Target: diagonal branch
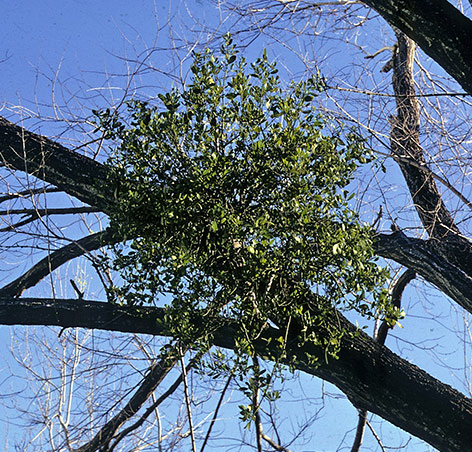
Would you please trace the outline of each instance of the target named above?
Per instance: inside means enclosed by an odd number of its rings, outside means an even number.
[[[425,372],[379,344],[348,322],[341,314],[337,313],[333,318],[325,319],[330,326],[358,332],[354,335],[345,335],[341,342],[338,358],[326,360],[322,349],[310,343],[300,347],[298,341],[288,342],[285,356],[280,363],[294,366],[300,370],[324,379],[334,384],[359,408],[375,413],[415,436],[420,438],[442,451],[472,452],[472,401],[456,390],[432,377]],[[80,327],[165,336],[169,333],[165,324],[165,308],[122,306],[100,302],[71,300],[0,298],[0,324],[43,325],[55,325],[65,327]],[[277,353],[280,330],[268,326],[254,345],[256,353],[264,356]],[[218,320],[220,326],[213,336],[213,345],[231,349],[235,348],[236,325],[222,318]],[[315,364],[313,358],[319,358]]]
[[[423,150],[420,144],[419,134],[420,126],[420,107],[416,96],[413,75],[413,66],[415,47],[414,42],[401,32],[396,32],[398,42],[393,55],[393,73],[392,82],[397,104],[396,117],[392,118],[392,127],[390,139],[392,155],[400,167],[406,181],[418,214],[429,236],[438,239],[454,236],[456,240],[460,240],[460,232],[447,208],[443,202],[435,181],[430,172],[422,170],[421,167],[427,168]],[[409,161],[418,164],[413,166]]]
[[[0,297],[19,297],[25,290],[34,286],[40,282],[43,278],[62,265],[72,259],[107,245],[119,242],[121,240],[108,230],[109,229],[88,236],[73,242],[53,252],[49,255],[41,260],[25,273],[14,281],[0,289]]]
[[[472,265],[471,261],[472,249],[472,244],[462,236],[452,216],[443,201],[435,180],[430,172],[425,170],[427,166],[419,138],[420,110],[415,91],[413,75],[414,42],[401,32],[396,32],[398,44],[395,48],[393,59],[393,86],[397,104],[396,115],[392,120],[392,128],[390,137],[392,154],[402,172],[412,197],[416,210],[423,225],[429,236],[438,241],[438,250],[453,264],[472,277]]]
[[[30,189],[15,193],[9,193],[5,195],[0,197],[0,203],[13,199],[24,198],[37,194],[56,193],[61,191],[55,187],[42,187],[35,189]]]
[[[168,353],[157,363],[151,366],[147,375],[146,375],[136,391],[122,410],[105,424],[94,437],[91,441],[75,450],[75,452],[94,452],[102,448],[102,450],[109,450],[108,446],[115,434],[122,425],[137,413],[174,366],[176,359],[174,355]]]
[[[106,209],[110,204],[113,198],[112,193],[107,192],[103,183],[107,176],[107,171],[105,166],[89,158],[72,151],[61,145],[43,136],[28,131],[23,128],[12,123],[0,116],[0,159],[6,165],[16,170],[23,171],[55,186],[84,202],[100,209]]]

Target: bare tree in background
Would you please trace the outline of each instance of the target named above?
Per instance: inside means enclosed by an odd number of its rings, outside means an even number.
[[[260,41],[280,54],[282,47],[287,52],[280,59],[293,79],[320,68],[328,80],[327,100],[320,106],[359,128],[380,158],[370,173],[358,174],[359,208],[365,218],[378,226],[377,254],[387,260],[397,274],[391,286],[393,300],[399,305],[406,285],[416,276],[417,298],[426,297],[415,313],[448,330],[455,328],[465,355],[458,392],[385,347],[388,325],[378,324],[373,339],[364,334],[344,341],[338,360],[323,361],[317,368],[306,361],[299,363],[299,370],[335,384],[359,411],[359,421],[351,450],[360,449],[369,411],[376,414],[441,451],[472,451],[472,405],[470,385],[470,313],[472,309],[472,258],[470,222],[470,94],[472,89],[469,6],[462,13],[445,0],[408,2],[398,1],[337,2],[281,1],[265,0],[219,4],[222,22],[207,30],[209,38],[198,42],[195,36],[174,35],[176,69],[183,66],[192,49],[218,44],[218,38],[229,25],[240,46],[249,48]],[[0,151],[3,161],[2,251],[5,260],[15,264],[3,274],[4,285],[0,292],[0,323],[62,326],[33,351],[47,357],[48,366],[36,369],[26,340],[15,354],[30,373],[40,393],[34,415],[41,428],[42,446],[55,450],[154,450],[203,449],[216,430],[219,410],[234,383],[229,377],[214,384],[214,395],[202,397],[212,408],[198,401],[203,387],[213,389],[208,380],[192,373],[199,360],[182,350],[168,355],[155,352],[168,342],[155,338],[164,335],[162,308],[121,306],[103,302],[114,275],[104,265],[106,246],[117,240],[108,233],[106,216],[113,198],[106,190],[106,139],[95,135],[85,113],[79,122],[67,119],[68,132],[77,143],[49,139],[0,118]],[[278,425],[269,405],[262,412],[250,444],[259,450],[289,450],[291,438],[280,438]],[[425,289],[446,295],[451,301],[450,309],[461,324],[437,316],[443,308],[431,305]],[[233,325],[224,323],[215,337],[215,346],[231,349]],[[146,58],[139,59],[132,74],[135,79],[154,69],[151,47]],[[118,109],[128,97],[147,97],[128,80],[123,96],[110,102]],[[75,258],[81,259],[86,277],[73,271],[60,273]],[[439,348],[418,344],[417,351],[442,360]],[[408,340],[408,330],[391,345],[400,356]],[[93,273],[104,289],[90,292],[84,282]],[[164,402],[175,418],[163,426],[159,407]],[[44,297],[22,298],[24,291],[38,286]],[[442,67],[444,73],[420,52],[415,52],[415,43]],[[401,175],[405,182],[393,192],[392,182]],[[24,450],[34,450],[36,438],[31,434],[31,445],[25,444]],[[391,31],[373,10],[395,27]],[[263,340],[276,335],[269,327]],[[384,449],[382,438],[378,437],[379,449]],[[174,80],[185,83],[184,74]],[[448,304],[443,296],[436,303]],[[346,328],[356,328],[345,319]],[[179,391],[178,403],[171,397]],[[266,342],[256,345],[262,352]]]

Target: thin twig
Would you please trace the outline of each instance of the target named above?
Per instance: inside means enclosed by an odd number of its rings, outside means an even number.
[[[183,352],[181,348],[179,348],[180,360],[181,365],[184,388],[185,401],[186,405],[188,418],[190,434],[192,447],[192,452],[197,452],[196,447],[195,437],[195,433],[193,427],[193,423],[192,416],[188,386],[187,375]]]
[[[380,438],[375,431],[372,426],[367,420],[366,422],[367,426],[368,426],[377,442],[378,442],[380,449],[381,447],[382,452],[386,452],[386,450],[381,441]]]
[[[223,401],[225,395],[230,383],[233,378],[233,373],[231,373],[228,378],[222,391],[218,401],[211,421],[204,440],[200,450],[200,452],[204,452],[205,447],[209,439],[211,432],[216,421],[217,416],[220,408],[221,408]]]
[[[254,413],[255,431],[257,448],[258,452],[262,452],[262,441],[263,432],[261,419],[260,414],[259,398],[260,386],[260,378],[259,380],[260,373],[260,369],[258,360],[256,355],[253,358],[254,374],[254,378],[256,387],[253,390],[253,395],[252,406]]]

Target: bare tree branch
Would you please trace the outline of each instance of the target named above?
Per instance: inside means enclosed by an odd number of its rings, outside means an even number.
[[[39,217],[47,215],[59,215],[78,214],[82,214],[100,212],[100,210],[95,207],[89,207],[85,206],[85,207],[54,208],[34,209],[21,209],[1,210],[0,215],[31,215]]]
[[[0,117],[0,157],[4,164],[17,170],[25,172],[54,185],[65,192],[88,204],[101,209],[109,206],[113,198],[112,193],[108,193],[103,183],[106,179],[107,171],[103,165],[89,158],[72,151],[57,143],[47,138],[28,131],[12,123],[4,118]]]
[[[184,349],[179,346],[178,348],[179,358],[179,362],[180,360],[184,389],[185,403],[186,407],[189,426],[189,432],[191,439],[192,448],[192,452],[196,452],[195,432],[194,428],[189,389],[187,377],[187,369],[184,360]]]
[[[467,273],[451,263],[449,259],[444,256],[442,244],[432,240],[425,241],[420,239],[408,237],[400,230],[392,234],[378,234],[375,244],[375,251],[377,255],[393,260],[414,271],[455,301],[466,310],[472,313],[472,279]],[[472,268],[472,255],[464,256],[463,267],[468,269]]]
[[[446,0],[364,0],[365,3],[375,9],[387,22],[401,30],[418,44],[422,49],[426,53],[445,69],[449,74],[459,82],[466,91],[472,94],[472,48],[470,44],[470,36],[472,36],[472,21]]]
[[[358,331],[355,335],[344,335],[338,359],[330,359],[326,362],[323,350],[311,343],[300,347],[298,341],[288,342],[286,352],[288,358],[282,359],[282,363],[293,363],[293,356],[297,357],[296,368],[329,381],[345,393],[355,406],[374,413],[427,442],[441,451],[472,451],[472,401],[454,389],[432,377],[422,370],[382,346],[358,330],[338,313],[332,320],[332,327]],[[0,325],[55,325],[65,327],[82,327],[156,335],[166,335],[167,331],[164,320],[165,310],[161,308],[120,306],[108,303],[74,300],[0,298]],[[214,345],[231,349],[235,347],[236,326],[222,318],[213,340]],[[254,346],[258,354],[277,353],[277,340],[280,336],[280,330],[268,326]],[[315,365],[312,360],[314,356],[320,358]]]
[[[367,418],[367,411],[362,409],[359,410],[358,419],[358,423],[356,429],[356,434],[351,448],[351,452],[359,452],[360,448],[362,444]]]
[[[201,447],[200,452],[203,452],[210,437],[213,427],[215,424],[218,414],[223,402],[224,397],[231,382],[234,376],[232,372],[228,378],[218,400],[217,404],[213,412],[213,416],[208,429]]]
[[[120,241],[118,237],[114,236],[108,229],[85,237],[79,240],[73,242],[53,252],[48,256],[41,260],[25,273],[14,281],[0,289],[0,297],[19,297],[25,290],[34,286],[50,273],[65,263],[72,259],[99,248]]]
[[[430,237],[441,238],[455,236],[455,240],[465,240],[460,238],[460,232],[444,204],[434,179],[428,172],[422,170],[415,165],[409,164],[409,160],[423,167],[427,167],[426,162],[419,138],[420,122],[420,110],[418,101],[415,95],[415,91],[413,75],[413,65],[415,49],[414,42],[401,32],[397,32],[398,43],[393,54],[393,85],[397,107],[396,117],[392,119],[391,142],[392,155],[399,165],[409,188],[415,207],[422,222]]]
[[[41,187],[43,188],[25,190],[17,193],[11,193],[0,197],[0,203],[13,199],[30,197],[31,196],[36,194],[40,194],[55,193],[60,192],[61,190],[55,187]]]
[[[166,354],[161,360],[150,367],[149,371],[129,401],[122,410],[103,426],[90,442],[74,450],[77,452],[94,452],[100,449],[105,451],[110,450],[108,446],[116,432],[121,426],[138,412],[144,404],[170,371],[176,362],[176,357],[171,354]]]
[[[391,295],[391,301],[393,305],[400,310],[401,304],[401,298],[404,290],[409,282],[416,278],[416,274],[412,269],[408,269],[403,272],[394,285]],[[381,324],[375,338],[379,344],[384,345],[385,343],[388,332],[392,327],[384,320]]]

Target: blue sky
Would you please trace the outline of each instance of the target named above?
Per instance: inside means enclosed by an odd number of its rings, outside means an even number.
[[[136,69],[136,60],[142,58],[148,48],[156,46],[162,49],[148,60],[152,67],[135,80],[140,94],[152,96],[157,90],[168,88],[173,80],[160,72],[179,70],[179,63],[169,38],[168,20],[172,25],[172,35],[178,44],[191,33],[194,38],[200,34],[197,23],[189,19],[200,19],[204,24],[217,23],[218,13],[213,4],[204,0],[183,2],[152,2],[144,0],[122,1],[108,1],[68,0],[64,1],[42,0],[41,1],[9,2],[3,5],[0,17],[0,109],[0,114],[16,120],[28,115],[27,111],[47,117],[55,117],[61,120],[58,127],[54,122],[33,120],[26,123],[45,134],[54,134],[63,128],[63,120],[75,114],[81,117],[89,116],[92,108],[103,107],[113,99],[120,98],[126,85],[127,73]],[[340,444],[340,437],[345,431],[355,427],[356,417],[354,408],[342,399],[334,388],[327,386],[327,392],[335,395],[326,399],[328,407],[313,427],[316,448],[307,447],[307,451],[331,451],[331,446]],[[395,343],[395,335],[399,338],[398,346],[406,351],[407,358],[413,358],[420,364],[430,365],[430,357],[415,354],[415,346],[409,346],[402,338],[415,338],[415,334],[409,336],[403,331],[397,331],[389,341]],[[0,384],[8,375],[10,363],[6,349],[10,340],[8,327],[0,327],[4,349],[2,365],[0,369]],[[427,320],[413,315],[402,322],[409,333],[427,325]],[[302,380],[304,389],[320,395],[322,382],[304,376]],[[389,440],[398,445],[398,437],[409,438],[384,424],[382,428],[387,445]],[[246,51],[249,59],[259,54],[264,44],[264,37],[253,43]],[[282,64],[289,64],[293,72],[297,73],[296,58],[288,52],[286,56],[276,55]],[[454,382],[449,370],[437,366],[434,374]],[[9,428],[10,445],[23,434],[11,424]],[[413,288],[406,297],[407,302],[414,306],[417,295]],[[452,352],[442,331],[438,337],[443,340],[445,353]],[[299,409],[290,401],[282,408],[295,412]],[[367,432],[365,443],[375,451],[374,442]],[[428,326],[434,338],[435,323],[429,320]],[[341,53],[334,60],[341,64],[344,57]],[[443,316],[450,316],[446,303]],[[1,388],[1,395],[11,389]],[[427,449],[406,448],[420,452]],[[240,434],[235,430],[233,437]]]

